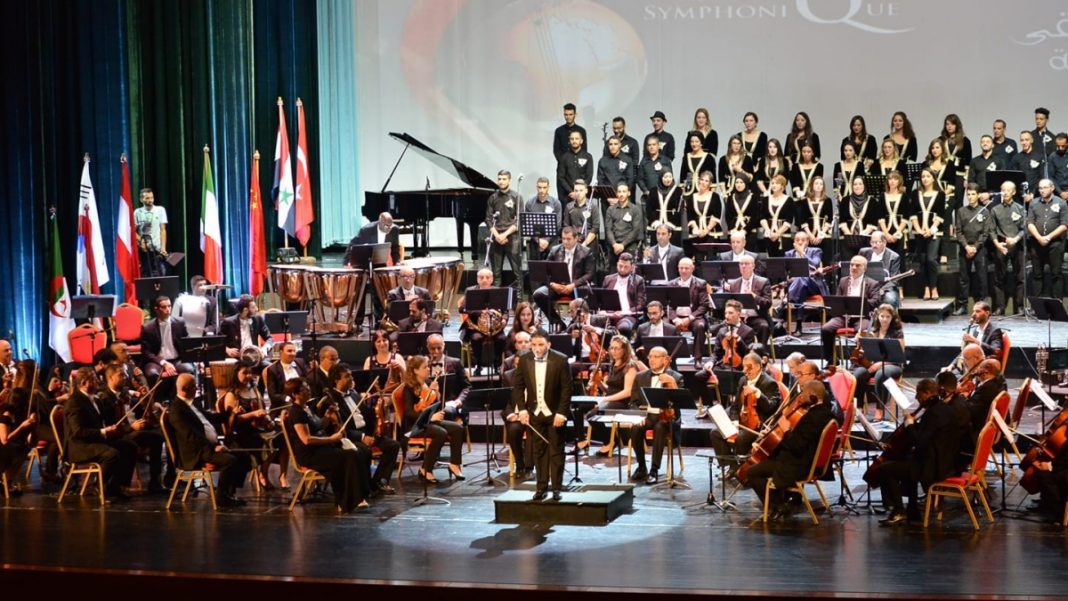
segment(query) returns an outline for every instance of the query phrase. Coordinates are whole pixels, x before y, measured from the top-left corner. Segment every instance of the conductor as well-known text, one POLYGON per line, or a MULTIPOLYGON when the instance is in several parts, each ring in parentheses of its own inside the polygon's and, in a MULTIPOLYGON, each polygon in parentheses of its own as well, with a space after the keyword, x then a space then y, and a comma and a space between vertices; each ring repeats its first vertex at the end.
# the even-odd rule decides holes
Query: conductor
POLYGON ((552 501, 561 501, 564 469, 564 429, 570 409, 571 387, 571 374, 565 355, 549 348, 548 336, 541 330, 532 335, 531 352, 521 357, 513 377, 512 404, 525 407, 519 414, 520 422, 534 430, 534 453, 536 476, 536 492, 532 500, 539 501, 546 499, 550 477, 552 481, 552 501))

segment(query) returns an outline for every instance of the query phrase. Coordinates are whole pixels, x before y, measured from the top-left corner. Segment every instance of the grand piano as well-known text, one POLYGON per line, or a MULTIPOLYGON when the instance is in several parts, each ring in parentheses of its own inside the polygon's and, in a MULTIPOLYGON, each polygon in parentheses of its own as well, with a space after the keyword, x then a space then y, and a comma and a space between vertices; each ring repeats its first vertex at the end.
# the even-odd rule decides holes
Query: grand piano
POLYGON ((400 219, 411 225, 415 242, 412 254, 416 256, 425 256, 429 250, 428 227, 430 221, 439 217, 451 217, 456 219, 456 231, 459 249, 464 250, 463 224, 467 224, 471 233, 473 259, 477 259, 480 244, 477 238, 478 226, 485 221, 488 197, 497 189, 496 183, 485 175, 457 160, 437 152, 407 133, 391 132, 388 136, 406 145, 380 192, 366 191, 362 214, 370 221, 377 220, 380 213, 387 211, 396 219, 400 219), (387 190, 392 177, 409 148, 444 170, 457 177, 470 187, 431 189, 427 178, 427 186, 425 190, 391 191, 387 190))

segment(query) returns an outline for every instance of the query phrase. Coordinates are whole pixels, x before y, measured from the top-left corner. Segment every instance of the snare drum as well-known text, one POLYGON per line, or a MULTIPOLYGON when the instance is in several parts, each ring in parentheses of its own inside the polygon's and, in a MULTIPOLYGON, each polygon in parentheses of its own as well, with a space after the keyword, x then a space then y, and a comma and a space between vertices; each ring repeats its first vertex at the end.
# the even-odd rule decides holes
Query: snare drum
POLYGON ((234 388, 237 384, 237 375, 239 364, 237 359, 230 358, 220 361, 213 361, 209 363, 210 372, 213 384, 217 390, 230 389, 234 388))
POLYGON ((294 303, 305 303, 308 299, 306 288, 305 275, 306 267, 299 265, 286 265, 276 264, 268 266, 268 281, 272 292, 277 293, 283 302, 294 303))
POLYGON ((384 307, 388 305, 387 300, 389 291, 400 286, 400 270, 405 267, 415 270, 415 285, 428 290, 437 307, 444 308, 456 307, 457 292, 465 268, 461 257, 449 256, 451 257, 431 257, 410 259, 399 265, 374 269, 372 284, 377 297, 384 307))

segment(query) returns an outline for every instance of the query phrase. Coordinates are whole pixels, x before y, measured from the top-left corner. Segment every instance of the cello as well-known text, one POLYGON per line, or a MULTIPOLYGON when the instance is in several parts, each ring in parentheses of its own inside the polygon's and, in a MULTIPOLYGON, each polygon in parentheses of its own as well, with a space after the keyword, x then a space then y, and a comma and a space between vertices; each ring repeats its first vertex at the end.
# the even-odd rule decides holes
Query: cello
MULTIPOLYGON (((862 476, 863 480, 872 488, 880 487, 880 476, 881 466, 887 461, 904 459, 912 449, 912 445, 907 437, 905 421, 894 430, 883 446, 883 452, 871 464, 862 476)), ((959 390, 952 393, 940 388, 938 394, 933 395, 921 403, 919 407, 910 416, 916 419, 928 407, 935 402, 941 402, 948 396, 959 393, 959 390)))
POLYGON ((1019 483, 1030 495, 1039 493, 1038 470, 1035 463, 1052 461, 1063 451, 1068 438, 1068 409, 1065 409, 1055 418, 1037 443, 1024 456, 1020 464, 1020 469, 1024 472, 1019 483))
POLYGON ((785 409, 772 427, 758 438, 748 459, 739 469, 736 476, 742 484, 746 484, 748 480, 748 470, 754 466, 770 458, 776 449, 790 431, 795 429, 800 420, 809 412, 810 403, 795 402, 785 409))

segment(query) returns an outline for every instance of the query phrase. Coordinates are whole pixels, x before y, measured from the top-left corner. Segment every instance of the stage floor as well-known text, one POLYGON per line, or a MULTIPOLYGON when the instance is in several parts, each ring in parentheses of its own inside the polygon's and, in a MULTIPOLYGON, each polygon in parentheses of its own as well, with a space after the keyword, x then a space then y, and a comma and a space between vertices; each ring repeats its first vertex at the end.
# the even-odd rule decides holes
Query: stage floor
MULTIPOLYGON (((55 495, 28 494, 9 500, 2 511, 3 564, 9 576, 30 567, 39 580, 105 571, 111 576, 206 578, 260 584, 329 583, 331 590, 354 585, 445 587, 442 592, 479 588, 592 593, 758 595, 1007 597, 1065 596, 1062 568, 1068 548, 1068 530, 1023 510, 1030 501, 1009 477, 1008 510, 974 532, 959 502, 950 502, 945 523, 882 528, 864 501, 863 452, 845 470, 859 504, 855 515, 838 506, 814 526, 802 508, 784 523, 762 525, 756 496, 744 489, 732 498, 738 508, 725 513, 705 503, 709 488, 708 462, 687 448, 683 476, 692 489, 667 490, 638 486, 633 511, 602 527, 494 524, 493 498, 506 489, 474 482, 484 464, 466 467, 467 481, 433 486, 431 494, 449 501, 450 505, 413 506, 423 490, 407 469, 397 495, 376 499, 370 510, 342 517, 327 498, 287 511, 288 494, 276 492, 259 497, 245 489, 248 507, 214 513, 204 495, 166 513, 164 497, 148 496, 100 510, 91 500, 73 497, 57 508, 55 495)), ((585 483, 617 482, 616 460, 582 457, 580 475, 585 483)), ((823 484, 832 505, 840 497, 838 482, 823 484)), ((1001 484, 994 474, 993 507, 1001 507, 1001 484)), ((486 450, 477 443, 464 461, 478 461, 486 450)), ((1038 412, 1028 411, 1026 432, 1035 429, 1038 412)), ((722 499, 717 469, 713 493, 722 499)), ((501 466, 507 469, 507 453, 501 453, 501 466)))

